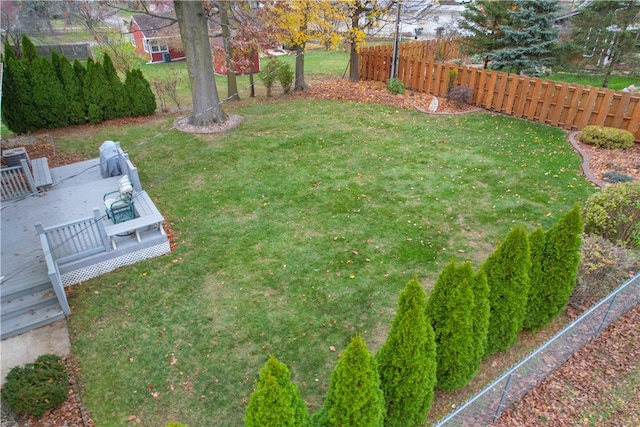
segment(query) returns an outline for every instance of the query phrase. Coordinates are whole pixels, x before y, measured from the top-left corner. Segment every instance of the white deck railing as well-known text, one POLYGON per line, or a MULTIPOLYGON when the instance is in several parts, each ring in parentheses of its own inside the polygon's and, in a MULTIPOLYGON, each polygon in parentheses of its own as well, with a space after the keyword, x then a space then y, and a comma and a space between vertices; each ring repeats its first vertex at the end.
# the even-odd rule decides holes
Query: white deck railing
POLYGON ((1 169, 1 200, 8 200, 26 196, 37 192, 36 186, 27 162, 25 159, 21 159, 21 165, 1 169))
POLYGON ((84 258, 99 253, 108 251, 110 249, 109 242, 99 210, 94 208, 94 216, 55 226, 46 228, 42 227, 41 222, 35 225, 38 234, 46 236, 48 248, 56 264, 62 264, 84 258))

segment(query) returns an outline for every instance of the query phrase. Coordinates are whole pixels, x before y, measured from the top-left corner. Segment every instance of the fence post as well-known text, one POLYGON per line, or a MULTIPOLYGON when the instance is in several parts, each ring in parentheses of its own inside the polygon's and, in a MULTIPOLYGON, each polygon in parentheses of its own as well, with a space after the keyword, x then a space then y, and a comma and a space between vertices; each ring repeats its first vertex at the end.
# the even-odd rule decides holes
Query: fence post
POLYGON ((513 374, 513 372, 509 374, 509 375, 502 393, 500 401, 496 410, 496 413, 493 421, 496 422, 500 415, 504 406, 504 402, 506 398, 506 395, 510 386, 510 384, 513 374))
POLYGON ((104 249, 108 252, 111 248, 104 224, 102 220, 102 216, 98 208, 93 208, 95 223, 103 245, 104 249))
POLYGON ((594 338, 599 336, 606 325, 606 322, 608 318, 612 308, 616 301, 618 296, 617 292, 613 297, 611 302, 596 333, 594 336, 594 338))

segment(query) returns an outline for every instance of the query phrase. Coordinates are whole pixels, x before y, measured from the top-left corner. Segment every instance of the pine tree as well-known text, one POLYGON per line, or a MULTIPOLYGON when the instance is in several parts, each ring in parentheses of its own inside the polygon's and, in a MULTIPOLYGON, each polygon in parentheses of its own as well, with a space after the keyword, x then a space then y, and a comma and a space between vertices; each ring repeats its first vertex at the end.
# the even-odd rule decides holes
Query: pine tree
POLYGON ((530 251, 527 232, 521 227, 515 227, 506 237, 504 241, 497 249, 483 264, 482 269, 486 274, 490 291, 489 298, 491 310, 488 332, 486 355, 506 350, 517 340, 518 335, 522 328, 527 308, 527 299, 529 291, 530 251))
POLYGON ((93 61, 90 57, 87 60, 87 68, 86 68, 76 59, 74 60, 73 65, 74 73, 75 73, 78 80, 81 84, 83 84, 85 76, 89 67, 92 65, 93 61))
POLYGON ((432 402, 436 380, 436 349, 434 333, 429 320, 426 316, 426 294, 415 276, 405 287, 399 297, 398 310, 386 341, 375 356, 378 366, 386 408, 385 426, 418 426, 424 423, 432 402))
POLYGON ((144 77, 142 73, 139 69, 132 69, 127 71, 124 86, 129 103, 128 116, 144 116, 154 114, 157 107, 155 96, 148 82, 144 77))
POLYGON ((486 69, 492 57, 488 53, 503 47, 504 33, 500 27, 508 23, 513 2, 500 0, 479 0, 474 3, 466 5, 465 10, 461 12, 461 19, 458 26, 470 35, 461 39, 460 44, 462 50, 468 55, 483 55, 484 67, 486 69))
POLYGON ((309 415, 307 407, 300 395, 298 387, 290 381, 291 374, 286 365, 280 362, 272 355, 261 370, 256 390, 251 394, 245 417, 245 426, 253 427, 305 426, 309 424, 309 415))
POLYGON ((570 211, 559 220, 557 224, 546 232, 544 238, 544 249, 541 262, 541 279, 531 297, 532 301, 527 312, 527 328, 535 330, 541 328, 559 315, 566 306, 573 291, 580 262, 581 236, 583 225, 579 206, 575 205, 570 211))
POLYGON ((557 40, 559 33, 554 24, 559 8, 557 0, 515 0, 516 11, 511 12, 510 23, 500 27, 504 34, 505 47, 491 51, 492 66, 497 69, 509 69, 517 73, 524 72, 533 75, 540 75, 545 67, 551 66, 554 62, 551 49, 557 40))
POLYGON ((587 65, 597 67, 604 75, 602 87, 608 87, 609 79, 612 73, 625 64, 637 61, 637 26, 640 19, 640 2, 636 0, 627 0, 621 1, 610 0, 583 2, 577 14, 570 18, 571 40, 583 68, 587 65))
POLYGON ((109 88, 109 100, 104 107, 105 117, 107 120, 126 116, 129 109, 128 102, 129 100, 124 90, 123 84, 118 75, 111 58, 107 53, 104 53, 102 66, 103 66, 107 84, 109 88))
POLYGON ((32 63, 39 57, 39 55, 35 46, 28 36, 23 35, 21 39, 21 49, 22 51, 21 60, 27 68, 31 67, 32 63))
POLYGON ((35 105, 33 99, 33 85, 31 72, 22 62, 10 57, 3 70, 2 93, 2 119, 8 128, 19 134, 37 130, 44 128, 44 122, 41 115, 35 105))
POLYGON ((63 86, 65 97, 65 102, 69 125, 77 125, 86 123, 86 109, 83 96, 82 83, 78 78, 70 62, 64 56, 56 55, 54 51, 52 54, 52 63, 63 86))
POLYGON ((380 380, 375 359, 369 352, 363 339, 360 335, 355 335, 343 353, 331 375, 329 390, 324 405, 313 417, 314 425, 319 426, 380 427, 383 423, 385 410, 383 393, 380 387, 380 380))
POLYGON ((104 95, 108 90, 108 85, 106 85, 106 77, 101 64, 97 62, 88 61, 87 66, 87 71, 84 78, 83 87, 83 94, 88 110, 88 119, 90 123, 95 124, 99 123, 105 120, 105 115, 104 106, 110 97, 104 95))
POLYGON ((436 333, 439 339, 436 343, 437 349, 437 388, 446 391, 452 391, 460 388, 467 384, 475 375, 477 368, 475 364, 475 342, 473 320, 474 295, 468 278, 464 278, 461 282, 457 283, 451 293, 447 308, 449 313, 445 322, 438 326, 436 333))
POLYGON ((490 289, 488 284, 487 277, 484 271, 480 271, 472 278, 472 287, 474 295, 473 319, 474 337, 475 343, 474 345, 475 351, 474 359, 475 373, 479 368, 486 352, 487 344, 488 329, 490 320, 490 304, 489 299, 490 289))
POLYGON ((33 61, 31 65, 33 89, 33 99, 34 105, 41 115, 46 128, 54 128, 63 127, 69 125, 68 116, 66 109, 65 95, 63 87, 52 64, 45 57, 39 57, 33 61))
POLYGON ((529 275, 530 279, 530 287, 527 305, 527 313, 523 325, 524 329, 534 329, 534 326, 539 323, 539 320, 547 310, 545 306, 547 304, 544 298, 545 290, 544 275, 542 269, 543 260, 545 248, 545 234, 540 226, 529 235, 531 266, 529 275))
POLYGON ((6 64, 11 58, 18 60, 18 57, 17 57, 15 52, 11 46, 6 40, 4 43, 4 50, 2 56, 2 62, 6 64))

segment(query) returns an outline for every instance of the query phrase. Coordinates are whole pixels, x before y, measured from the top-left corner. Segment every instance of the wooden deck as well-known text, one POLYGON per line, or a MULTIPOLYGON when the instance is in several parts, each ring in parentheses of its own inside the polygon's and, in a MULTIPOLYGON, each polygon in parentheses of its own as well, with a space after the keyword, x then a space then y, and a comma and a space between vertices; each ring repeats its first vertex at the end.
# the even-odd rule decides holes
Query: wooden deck
MULTIPOLYGON (((102 220, 105 226, 114 226, 104 215, 103 195, 117 188, 117 182, 120 176, 105 178, 101 178, 98 158, 51 169, 52 184, 47 190, 22 199, 9 200, 2 203, 2 209, 0 213, 1 253, 0 262, 0 289, 3 297, 45 283, 50 283, 48 272, 39 236, 34 225, 40 222, 44 228, 52 227, 93 216, 95 207, 103 214, 102 220)), ((166 234, 155 228, 139 230, 139 236, 119 236, 116 250, 112 248, 99 255, 84 259, 69 265, 60 266, 60 271, 65 285, 77 283, 107 272, 119 267, 168 252, 169 244, 166 234)), ((146 197, 145 202, 154 204, 143 191, 146 197)), ((163 218, 160 214, 155 222, 161 222, 163 218)))

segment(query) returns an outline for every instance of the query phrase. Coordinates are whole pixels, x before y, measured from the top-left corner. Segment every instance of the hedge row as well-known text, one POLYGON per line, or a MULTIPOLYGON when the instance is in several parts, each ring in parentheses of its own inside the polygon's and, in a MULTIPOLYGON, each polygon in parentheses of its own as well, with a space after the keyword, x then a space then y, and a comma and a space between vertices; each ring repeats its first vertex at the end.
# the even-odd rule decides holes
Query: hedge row
POLYGON ((419 426, 425 422, 436 389, 451 391, 464 387, 476 374, 484 357, 509 348, 523 329, 535 330, 541 328, 557 317, 567 304, 575 283, 580 259, 581 236, 583 229, 580 209, 577 205, 546 232, 539 228, 529 235, 523 227, 515 227, 475 273, 469 262, 458 264, 454 258, 441 272, 427 301, 426 295, 416 277, 407 284, 399 297, 398 310, 386 341, 374 357, 370 354, 362 337, 357 334, 350 342, 332 373, 325 403, 313 416, 309 417, 296 385, 290 382, 290 372, 272 356, 261 372, 257 388, 250 397, 245 421, 248 426, 267 426, 312 425, 317 427, 342 426, 419 426))
POLYGON ((9 45, 5 44, 3 61, 4 73, 2 88, 2 121, 9 129, 18 134, 40 130, 90 123, 95 124, 108 120, 125 117, 133 117, 154 114, 156 107, 155 97, 148 83, 138 68, 127 71, 124 83, 120 80, 110 57, 105 53, 102 64, 89 59, 85 68, 77 59, 72 64, 64 57, 52 52, 51 60, 38 55, 36 48, 27 36, 22 36, 22 58, 16 55, 9 45))

